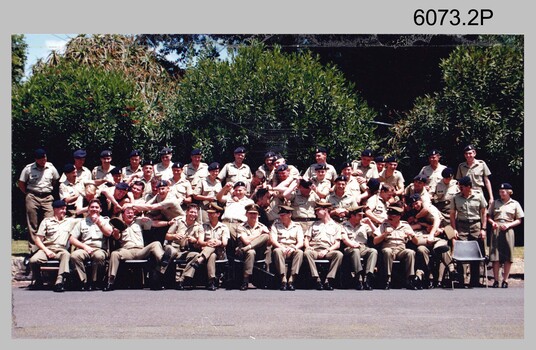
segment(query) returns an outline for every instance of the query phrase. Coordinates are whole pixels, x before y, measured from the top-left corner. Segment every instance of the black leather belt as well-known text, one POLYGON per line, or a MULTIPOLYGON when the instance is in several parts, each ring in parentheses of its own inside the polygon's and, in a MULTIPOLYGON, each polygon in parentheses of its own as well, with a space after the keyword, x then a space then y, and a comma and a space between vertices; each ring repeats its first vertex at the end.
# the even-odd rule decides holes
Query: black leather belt
POLYGON ((52 195, 52 193, 51 192, 43 193, 30 190, 29 190, 26 192, 33 194, 34 196, 42 198, 52 195))
POLYGON ((244 221, 237 219, 224 219, 221 221, 225 222, 232 223, 243 223, 244 221))
POLYGON ((314 218, 292 218, 292 221, 299 222, 306 222, 315 221, 318 219, 314 218))
POLYGON ((476 220, 457 220, 460 222, 470 224, 474 224, 480 222, 480 219, 476 220))

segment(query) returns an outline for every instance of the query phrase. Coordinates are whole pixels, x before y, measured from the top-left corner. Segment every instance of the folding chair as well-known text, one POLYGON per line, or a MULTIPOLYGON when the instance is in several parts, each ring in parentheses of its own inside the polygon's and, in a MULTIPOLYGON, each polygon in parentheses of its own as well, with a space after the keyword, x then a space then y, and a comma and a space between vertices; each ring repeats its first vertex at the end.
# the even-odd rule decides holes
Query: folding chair
MULTIPOLYGON (((453 250, 452 259, 454 263, 471 263, 478 262, 484 265, 485 281, 485 285, 487 289, 487 285, 488 275, 487 277, 486 259, 481 252, 480 247, 477 241, 469 241, 453 240, 453 250)), ((453 290, 454 288, 454 279, 451 279, 451 284, 453 290)))

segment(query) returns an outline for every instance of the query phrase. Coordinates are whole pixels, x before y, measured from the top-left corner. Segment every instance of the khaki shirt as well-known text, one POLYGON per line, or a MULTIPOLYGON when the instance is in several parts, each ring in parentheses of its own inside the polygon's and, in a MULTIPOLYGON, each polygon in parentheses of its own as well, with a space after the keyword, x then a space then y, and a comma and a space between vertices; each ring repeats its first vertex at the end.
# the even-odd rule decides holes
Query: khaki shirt
POLYGON ((490 215, 494 221, 499 222, 512 222, 518 219, 524 218, 524 212, 519 202, 511 198, 505 203, 499 198, 493 201, 490 210, 490 215))
POLYGON ((414 188, 414 184, 412 183, 406 187, 404 193, 404 195, 408 197, 416 193, 417 193, 421 196, 421 200, 426 204, 428 203, 431 204, 432 200, 429 192, 424 187, 421 192, 416 192, 414 188))
POLYGON ((386 204, 379 194, 376 194, 370 197, 369 197, 366 203, 366 208, 370 209, 374 215, 384 220, 387 219, 387 206, 386 204))
POLYGON ((354 197, 349 194, 350 193, 345 192, 342 197, 340 197, 334 192, 329 194, 326 198, 327 202, 331 203, 334 208, 342 208, 347 210, 350 211, 357 208, 358 205, 354 197))
MULTIPOLYGON (((77 182, 79 182, 83 183, 88 182, 92 180, 92 173, 87 167, 83 166, 82 167, 81 169, 76 169, 77 177, 77 182)), ((65 181, 67 179, 66 178, 65 174, 62 174, 60 178, 60 183, 65 181)))
POLYGON ((466 162, 460 163, 457 169, 456 178, 459 179, 465 176, 469 176, 473 185, 473 189, 483 188, 485 185, 484 180, 484 176, 490 177, 491 173, 487 165, 483 160, 479 160, 475 159, 473 164, 470 168, 466 162))
POLYGON ((153 176, 161 180, 168 180, 168 181, 173 178, 172 166, 173 164, 171 161, 168 167, 165 167, 162 162, 155 164, 154 167, 154 174, 153 176))
MULTIPOLYGON (((326 168, 327 166, 326 172, 325 179, 329 181, 330 183, 330 187, 335 180, 337 176, 337 172, 333 165, 326 163, 326 168)), ((320 164, 316 163, 309 166, 309 167, 303 176, 303 179, 312 181, 312 180, 316 178, 316 166, 320 164)))
POLYGON ((140 164, 137 169, 132 169, 130 165, 129 166, 123 167, 122 170, 122 181, 126 181, 131 179, 133 175, 137 175, 137 178, 140 179, 143 177, 143 168, 140 164))
POLYGON ((222 220, 228 219, 231 220, 239 220, 243 222, 247 221, 245 207, 250 204, 254 204, 253 200, 245 196, 241 199, 237 201, 234 200, 231 194, 226 194, 223 198, 225 204, 225 208, 224 212, 222 216, 222 220))
POLYGON ((181 206, 181 202, 173 194, 170 190, 166 196, 163 200, 158 194, 146 202, 150 205, 153 204, 159 204, 164 207, 158 210, 168 221, 180 216, 184 216, 184 211, 181 206))
POLYGON ((360 186, 361 190, 364 191, 367 189, 367 182, 372 178, 379 178, 379 175, 377 167, 375 162, 373 161, 370 162, 369 166, 366 167, 362 165, 360 160, 355 160, 351 162, 352 170, 355 171, 359 170, 364 174, 360 176, 365 177, 366 181, 362 184, 360 186))
POLYGON ((239 244, 237 245, 240 247, 244 247, 244 245, 241 238, 244 237, 255 238, 263 234, 269 234, 269 231, 267 227, 263 224, 258 221, 257 221, 255 225, 253 227, 251 226, 246 222, 242 225, 238 226, 237 231, 237 236, 239 244))
POLYGON ((129 249, 134 248, 144 248, 143 228, 150 228, 152 225, 152 220, 146 217, 144 218, 137 218, 122 232, 119 240, 121 248, 129 249))
POLYGON ((235 162, 225 164, 221 170, 218 175, 218 179, 223 183, 231 182, 233 184, 239 181, 243 181, 249 189, 249 184, 252 178, 252 174, 251 170, 249 166, 243 163, 241 166, 237 166, 235 162))
POLYGON ((451 211, 455 211, 457 220, 467 221, 480 220, 481 218, 481 212, 480 212, 482 208, 487 208, 487 203, 481 191, 472 191, 470 196, 466 198, 462 196, 461 192, 455 195, 452 200, 450 206, 451 211))
POLYGON ((441 174, 442 172, 446 167, 445 165, 439 164, 435 170, 429 165, 425 166, 420 170, 419 175, 423 175, 427 177, 427 185, 430 186, 430 192, 434 191, 436 185, 440 182, 442 178, 441 174))
POLYGON ((280 220, 275 220, 271 227, 271 231, 270 232, 271 238, 276 240, 280 244, 286 247, 292 246, 296 246, 299 237, 301 237, 302 241, 304 236, 302 227, 297 223, 291 221, 289 227, 285 227, 280 220))
POLYGON ((321 200, 318 195, 314 191, 310 191, 309 196, 305 197, 299 190, 295 190, 292 195, 290 199, 291 205, 294 209, 292 213, 292 219, 316 219, 315 209, 316 203, 321 200))
MULTIPOLYGON (((206 242, 211 239, 216 239, 222 241, 225 236, 229 241, 230 237, 230 232, 228 228, 225 224, 219 222, 213 227, 209 222, 202 225, 203 229, 204 241, 206 242)), ((217 246, 215 252, 216 250, 216 256, 220 259, 225 258, 225 247, 221 246, 217 246)))
POLYGON ((392 226, 388 221, 384 221, 376 230, 374 234, 379 237, 385 230, 390 229, 394 230, 381 242, 381 248, 405 249, 409 238, 407 235, 414 232, 410 225, 405 221, 400 220, 398 227, 392 226))
POLYGON ((189 163, 183 166, 183 175, 185 179, 189 181, 192 187, 193 188, 197 187, 198 184, 204 179, 208 177, 209 173, 207 163, 201 162, 196 170, 192 164, 193 163, 189 163))
POLYGON ((92 179, 95 180, 101 179, 105 179, 109 182, 114 183, 113 175, 109 172, 116 167, 114 165, 110 165, 108 172, 106 172, 101 168, 103 167, 99 165, 99 166, 94 167, 92 171, 92 179))
POLYGON ((52 163, 48 162, 47 161, 43 169, 39 168, 35 162, 25 166, 20 175, 19 181, 26 183, 26 190, 39 193, 51 193, 53 190, 54 182, 59 180, 60 176, 57 170, 52 163))
POLYGON ((439 202, 443 202, 447 201, 450 202, 454 196, 460 191, 456 180, 452 179, 447 186, 442 180, 436 186, 434 192, 431 192, 433 199, 433 203, 439 202))
MULTIPOLYGON (((74 227, 71 233, 73 237, 93 248, 97 248, 101 249, 108 250, 108 237, 105 237, 103 233, 97 224, 95 224, 91 218, 87 217, 85 219, 81 219, 74 227)), ((105 224, 109 222, 109 217, 101 217, 102 222, 105 224)))
POLYGON ((329 194, 331 187, 332 186, 330 181, 328 179, 326 173, 326 177, 321 181, 320 181, 315 177, 310 181, 317 187, 318 191, 327 196, 329 194))
POLYGON ((342 222, 343 230, 343 235, 346 234, 349 240, 357 242, 367 246, 368 237, 372 236, 374 232, 370 226, 366 224, 361 223, 354 227, 349 221, 342 222))
POLYGON ((170 193, 173 193, 177 198, 181 198, 183 199, 187 197, 192 196, 194 192, 191 184, 188 180, 184 179, 182 179, 175 183, 172 179, 171 181, 172 185, 170 187, 170 193))
POLYGON ((177 233, 181 234, 182 233, 186 235, 184 239, 180 240, 175 239, 168 243, 177 248, 183 249, 187 247, 188 240, 186 239, 189 237, 193 237, 197 239, 199 238, 199 236, 204 234, 203 225, 197 221, 190 225, 188 225, 185 218, 180 218, 169 228, 168 233, 174 234, 177 233))
POLYGON ((397 170, 394 171, 392 175, 387 177, 386 172, 387 169, 384 169, 379 175, 380 182, 381 182, 392 185, 396 191, 400 190, 405 188, 405 181, 403 176, 401 172, 397 170))
MULTIPOLYGON (((220 190, 221 192, 222 186, 220 181, 217 177, 213 183, 208 176, 206 178, 200 181, 198 185, 194 189, 194 195, 213 196, 215 199, 220 190)), ((203 205, 206 207, 210 202, 208 201, 203 201, 203 205)))
POLYGON ((72 230, 78 219, 72 218, 65 218, 60 222, 55 216, 44 218, 40 224, 36 235, 40 237, 43 243, 47 247, 54 246, 58 247, 67 248, 68 241, 72 230))
POLYGON ((327 223, 323 223, 323 222, 319 220, 315 221, 309 229, 304 235, 305 237, 309 237, 309 245, 313 250, 317 251, 321 251, 325 249, 328 249, 339 241, 341 240, 342 226, 333 220, 331 218, 327 223))
MULTIPOLYGON (((83 183, 77 181, 75 185, 71 183, 67 180, 63 181, 65 182, 60 183, 59 190, 59 195, 60 199, 62 199, 73 196, 75 195, 80 196, 84 194, 84 188, 83 183)), ((74 202, 70 204, 74 204, 74 202)))

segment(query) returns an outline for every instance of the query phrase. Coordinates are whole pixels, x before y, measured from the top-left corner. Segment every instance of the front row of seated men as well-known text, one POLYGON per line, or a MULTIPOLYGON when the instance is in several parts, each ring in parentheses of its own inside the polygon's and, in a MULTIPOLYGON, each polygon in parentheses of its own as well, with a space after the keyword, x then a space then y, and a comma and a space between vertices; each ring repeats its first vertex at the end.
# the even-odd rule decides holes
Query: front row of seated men
POLYGON ((202 265, 206 265, 208 290, 217 290, 215 261, 225 259, 242 261, 242 277, 240 290, 250 289, 255 260, 263 259, 275 274, 281 290, 294 291, 296 281, 304 267, 308 268, 312 284, 318 290, 333 290, 336 278, 345 260, 352 288, 360 290, 373 290, 376 275, 384 277, 384 289, 391 289, 393 282, 393 262, 398 259, 404 268, 405 287, 412 290, 421 289, 425 280, 430 282, 424 287, 433 287, 432 282, 438 283, 438 272, 433 270, 432 265, 446 267, 453 276, 458 276, 450 256, 448 241, 434 219, 437 215, 430 206, 419 218, 422 202, 417 194, 411 204, 417 216, 401 221, 404 211, 404 203, 394 203, 387 208, 387 218, 377 226, 364 214, 364 207, 358 207, 350 211, 344 221, 338 222, 332 219, 329 202, 316 202, 315 209, 316 219, 305 232, 301 224, 292 220, 293 207, 280 205, 279 217, 269 229, 259 221, 260 207, 256 204, 249 204, 244 208, 247 220, 237 228, 235 244, 229 244, 232 239, 228 226, 219 219, 225 209, 213 203, 207 211, 209 221, 202 225, 198 219, 199 207, 195 204, 189 204, 184 215, 169 221, 152 219, 136 212, 134 206, 124 206, 121 217, 110 219, 101 215, 101 202, 97 199, 89 201, 87 217, 81 219, 66 217, 66 204, 62 199, 53 202, 54 216, 43 220, 37 233, 36 245, 40 248, 30 259, 34 282, 30 288, 39 289, 44 284, 38 267, 49 260, 59 260, 59 270, 53 291, 60 292, 65 291, 65 280, 73 267, 84 291, 100 288, 98 281, 99 271, 108 275, 102 287, 103 291, 113 291, 121 260, 153 258, 151 289, 163 289, 162 277, 175 258, 186 262, 184 269, 176 269, 174 288, 180 290, 191 284, 195 274, 202 265), (164 245, 157 239, 147 244, 143 235, 154 230, 166 230, 164 245), (329 266, 323 281, 317 267, 318 259, 329 261, 329 266), (87 261, 91 261, 91 272, 86 271, 87 261), (427 217, 431 219, 427 225, 427 217))

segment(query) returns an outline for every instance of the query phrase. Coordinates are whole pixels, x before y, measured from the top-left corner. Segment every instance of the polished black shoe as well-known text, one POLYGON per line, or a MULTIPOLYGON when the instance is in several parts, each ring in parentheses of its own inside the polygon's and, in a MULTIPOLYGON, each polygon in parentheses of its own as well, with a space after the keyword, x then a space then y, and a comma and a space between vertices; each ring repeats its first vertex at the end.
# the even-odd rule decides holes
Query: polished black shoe
POLYGON ((323 286, 324 291, 325 290, 329 290, 330 291, 334 290, 334 289, 330 284, 329 282, 325 282, 323 286))
POLYGON ((114 285, 111 283, 107 283, 107 284, 103 289, 104 292, 111 291, 115 290, 114 289, 114 285))
POLYGON ((217 290, 217 286, 216 288, 214 281, 211 281, 208 283, 207 290, 211 291, 215 291, 217 290))
POLYGON ((280 286, 280 289, 281 291, 285 291, 287 288, 287 284, 286 282, 282 282, 280 286))
POLYGON ((355 289, 358 290, 363 290, 364 288, 363 284, 362 282, 358 280, 357 282, 356 280, 356 284, 355 289))
POLYGON ((166 250, 163 255, 161 259, 160 264, 163 267, 167 267, 169 264, 171 256, 171 252, 167 250, 166 250))
POLYGON ((437 283, 437 282, 432 281, 434 280, 429 280, 425 288, 426 289, 434 289, 436 287, 437 283))
POLYGON ((494 281, 493 285, 492 283, 492 288, 499 288, 499 282, 498 281, 494 281))
POLYGON ((177 281, 175 284, 174 289, 177 290, 183 290, 185 289, 182 281, 177 281))
POLYGON ((44 285, 42 281, 35 281, 35 282, 27 287, 31 290, 42 290, 44 287, 44 285))
POLYGON ((322 290, 324 289, 322 284, 319 280, 317 283, 316 281, 315 288, 317 290, 322 290))
POLYGON ((363 287, 365 291, 366 290, 373 290, 374 280, 374 276, 372 273, 368 273, 366 276, 363 287))
POLYGON ((406 289, 411 290, 418 290, 418 287, 414 284, 413 280, 409 280, 406 284, 406 289))
POLYGON ((442 281, 438 281, 436 284, 436 288, 446 288, 446 287, 443 283, 442 281))
POLYGON ((54 292, 64 292, 65 290, 64 284, 62 283, 57 283, 59 284, 55 284, 54 288, 54 292))
POLYGON ((198 262, 194 262, 191 264, 192 268, 195 268, 193 269, 198 270, 200 268, 200 264, 198 262))
POLYGON ((287 283, 286 290, 289 291, 295 291, 295 288, 292 283, 287 283))
POLYGON ((390 290, 391 286, 391 281, 390 283, 389 281, 385 283, 384 290, 390 290))
POLYGON ((501 287, 502 288, 508 288, 508 282, 504 281, 503 280, 501 287))
POLYGON ((243 282, 240 288, 241 291, 245 291, 248 290, 248 282, 243 282))
POLYGON ((371 284, 366 280, 365 281, 363 284, 363 290, 373 290, 373 288, 371 284))
POLYGON ((85 284, 84 282, 83 290, 86 291, 92 291, 94 290, 93 285, 92 283, 86 282, 85 284))

